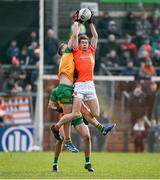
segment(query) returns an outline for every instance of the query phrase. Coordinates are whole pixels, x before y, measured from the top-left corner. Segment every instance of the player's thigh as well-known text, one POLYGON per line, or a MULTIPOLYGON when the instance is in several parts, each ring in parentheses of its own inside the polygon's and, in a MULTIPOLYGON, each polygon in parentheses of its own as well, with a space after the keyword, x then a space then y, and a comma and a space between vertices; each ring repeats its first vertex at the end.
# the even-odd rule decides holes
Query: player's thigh
MULTIPOLYGON (((66 138, 70 138, 71 130, 71 124, 69 121, 67 124, 66 122, 63 126, 63 130, 64 128, 66 138)), ((63 104, 63 112, 64 114, 68 114, 72 112, 72 104, 63 104)))
POLYGON ((94 99, 85 101, 85 103, 88 107, 89 108, 92 115, 93 116, 97 118, 98 116, 99 118, 100 110, 98 98, 96 98, 94 99))
POLYGON ((65 135, 64 136, 64 131, 63 126, 59 129, 59 133, 62 139, 64 139, 65 135))
POLYGON ((81 113, 84 114, 90 113, 90 110, 84 102, 82 101, 81 109, 81 113))
POLYGON ((83 139, 88 138, 90 139, 90 132, 88 126, 83 123, 78 125, 75 127, 75 128, 79 134, 83 139))
POLYGON ((89 123, 91 119, 92 120, 94 118, 91 113, 89 108, 83 103, 85 102, 82 102, 81 112, 85 119, 86 119, 89 123))
POLYGON ((67 139, 71 138, 71 123, 69 122, 70 123, 65 123, 63 126, 63 127, 65 134, 65 138, 67 139))
POLYGON ((74 97, 73 102, 72 113, 80 113, 82 104, 82 99, 80 98, 74 97))
POLYGON ((73 112, 72 111, 72 106, 74 105, 70 104, 63 104, 63 113, 66 114, 73 112))

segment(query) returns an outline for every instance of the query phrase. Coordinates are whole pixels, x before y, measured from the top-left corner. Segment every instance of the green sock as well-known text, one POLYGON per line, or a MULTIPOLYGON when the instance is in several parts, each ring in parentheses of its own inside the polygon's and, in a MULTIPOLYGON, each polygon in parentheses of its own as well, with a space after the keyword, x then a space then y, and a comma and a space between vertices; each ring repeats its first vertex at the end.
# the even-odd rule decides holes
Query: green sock
POLYGON ((58 164, 58 157, 54 157, 54 163, 52 164, 58 164))
POLYGON ((88 164, 90 163, 90 157, 85 157, 85 163, 88 164))
POLYGON ((96 128, 102 132, 103 132, 104 128, 104 126, 103 125, 99 123, 100 124, 96 125, 96 128))
POLYGON ((65 140, 65 144, 67 144, 72 143, 71 138, 66 138, 65 140))

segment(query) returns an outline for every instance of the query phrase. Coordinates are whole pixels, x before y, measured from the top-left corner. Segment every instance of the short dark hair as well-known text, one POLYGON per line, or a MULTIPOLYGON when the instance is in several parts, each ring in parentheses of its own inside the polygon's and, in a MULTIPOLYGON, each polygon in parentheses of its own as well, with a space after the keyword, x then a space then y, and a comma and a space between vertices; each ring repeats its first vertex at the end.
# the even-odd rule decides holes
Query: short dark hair
POLYGON ((58 48, 58 52, 57 50, 58 55, 62 56, 62 51, 61 51, 63 47, 65 44, 66 43, 61 43, 58 48))
POLYGON ((80 35, 78 39, 78 40, 80 44, 81 40, 88 40, 89 42, 89 39, 87 35, 80 35))

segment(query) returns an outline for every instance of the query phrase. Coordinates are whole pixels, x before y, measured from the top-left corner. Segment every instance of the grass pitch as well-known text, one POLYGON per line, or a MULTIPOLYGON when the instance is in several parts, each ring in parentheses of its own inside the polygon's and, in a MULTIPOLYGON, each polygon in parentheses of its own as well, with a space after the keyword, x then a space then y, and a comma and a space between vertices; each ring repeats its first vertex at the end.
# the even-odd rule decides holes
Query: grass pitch
POLYGON ((0 153, 0 179, 12 178, 13 179, 74 179, 132 179, 151 179, 160 178, 160 154, 151 154, 145 153, 141 154, 127 153, 92 153, 92 162, 95 172, 91 173, 84 169, 84 153, 79 153, 75 154, 68 152, 63 152, 60 157, 59 162, 59 166, 60 172, 56 173, 51 172, 52 165, 52 161, 55 153, 49 152, 32 152, 30 153, 0 153))

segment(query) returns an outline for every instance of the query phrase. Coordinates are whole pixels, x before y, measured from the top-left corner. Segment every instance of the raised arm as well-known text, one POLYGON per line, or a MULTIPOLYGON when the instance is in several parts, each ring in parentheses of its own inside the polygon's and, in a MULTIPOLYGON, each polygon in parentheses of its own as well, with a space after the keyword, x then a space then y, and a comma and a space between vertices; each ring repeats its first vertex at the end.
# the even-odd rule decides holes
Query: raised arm
POLYGON ((77 11, 74 17, 73 32, 71 37, 68 43, 68 47, 75 49, 79 48, 78 47, 78 35, 80 30, 79 26, 78 17, 78 13, 77 11))
POLYGON ((97 47, 98 39, 98 35, 94 25, 93 22, 92 17, 93 19, 93 14, 90 19, 88 21, 89 26, 91 31, 92 37, 91 41, 91 45, 96 49, 97 47))

